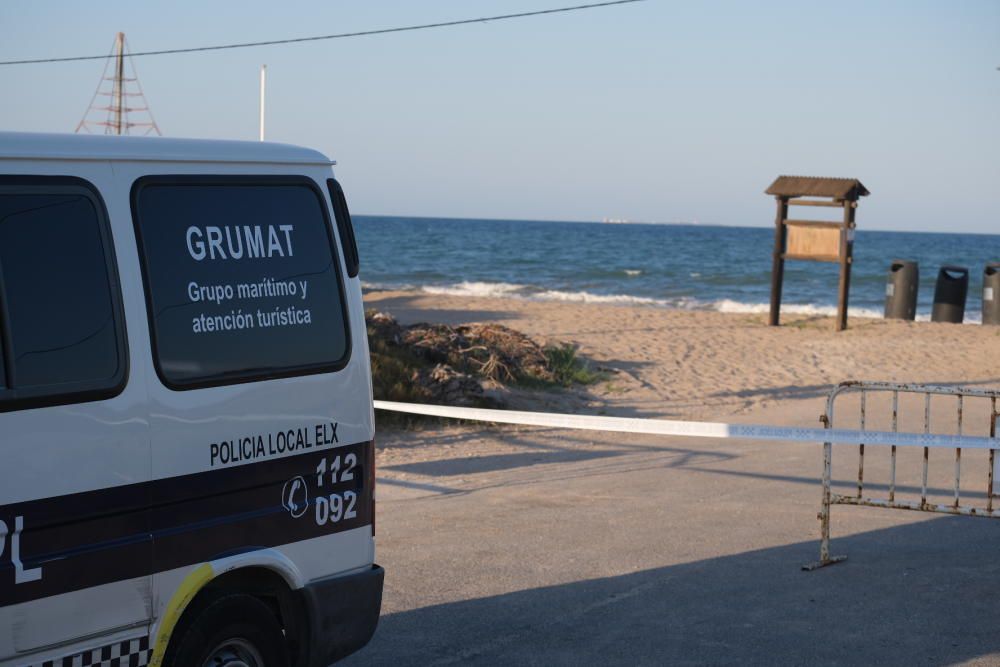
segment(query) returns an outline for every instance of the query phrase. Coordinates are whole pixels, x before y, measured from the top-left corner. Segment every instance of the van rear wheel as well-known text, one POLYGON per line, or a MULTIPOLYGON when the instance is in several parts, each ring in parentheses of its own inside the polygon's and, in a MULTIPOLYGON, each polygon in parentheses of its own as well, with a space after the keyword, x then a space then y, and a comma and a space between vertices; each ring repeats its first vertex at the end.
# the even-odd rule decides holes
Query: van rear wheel
POLYGON ((232 667, 264 667, 265 663, 263 657, 254 645, 242 638, 230 638, 225 640, 209 653, 203 667, 213 667, 217 666, 232 667))
POLYGON ((182 635, 171 663, 176 667, 288 667, 288 661, 282 628, 271 609, 258 598, 247 595, 238 594, 222 597, 209 604, 194 617, 182 635))

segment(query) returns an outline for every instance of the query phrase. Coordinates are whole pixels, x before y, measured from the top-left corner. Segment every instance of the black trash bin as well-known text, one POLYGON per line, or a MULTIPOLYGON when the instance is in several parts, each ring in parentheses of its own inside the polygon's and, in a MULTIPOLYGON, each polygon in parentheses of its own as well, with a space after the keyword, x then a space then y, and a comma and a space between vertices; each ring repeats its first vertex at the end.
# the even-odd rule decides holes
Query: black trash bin
POLYGON ((1000 325, 1000 263, 990 263, 985 266, 983 277, 982 314, 982 323, 992 325, 1000 325))
POLYGON ((894 260, 890 266, 886 286, 886 292, 884 316, 887 319, 915 320, 918 287, 919 283, 919 268, 917 262, 906 260, 894 260))
POLYGON ((969 273, 967 267, 951 266, 942 266, 939 272, 936 284, 931 318, 933 322, 940 322, 961 323, 964 318, 965 303, 968 289, 969 273))

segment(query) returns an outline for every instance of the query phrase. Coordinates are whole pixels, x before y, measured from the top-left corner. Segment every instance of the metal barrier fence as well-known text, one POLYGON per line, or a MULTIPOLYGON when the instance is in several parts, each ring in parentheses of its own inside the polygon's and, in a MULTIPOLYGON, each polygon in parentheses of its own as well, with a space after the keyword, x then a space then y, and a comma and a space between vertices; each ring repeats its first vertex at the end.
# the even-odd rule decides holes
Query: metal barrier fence
MULTIPOLYGON (((963 505, 961 501, 962 447, 956 446, 954 452, 953 501, 947 504, 928 501, 928 475, 930 464, 929 447, 923 447, 920 501, 897 500, 897 445, 891 443, 887 497, 879 498, 865 496, 865 440, 858 444, 857 492, 851 496, 832 492, 832 441, 828 437, 823 446, 822 506, 818 517, 821 523, 820 560, 806 565, 802 569, 811 570, 844 560, 847 556, 830 556, 830 511, 832 505, 855 505, 991 518, 1000 518, 1000 510, 994 510, 994 482, 997 464, 996 449, 989 447, 984 506, 963 505)), ((859 394, 859 431, 866 432, 871 417, 869 401, 873 395, 888 395, 891 400, 891 433, 900 433, 900 396, 918 396, 922 402, 923 434, 928 437, 953 437, 955 446, 970 442, 963 429, 968 420, 968 399, 981 399, 988 409, 985 426, 991 439, 997 439, 997 406, 1000 390, 877 382, 846 382, 837 386, 828 397, 826 412, 820 419, 830 434, 840 429, 834 429, 834 409, 837 399, 852 394, 859 394), (931 433, 932 397, 949 397, 954 398, 955 434, 931 433)), ((995 441, 1000 449, 1000 440, 995 441)))
POLYGON ((843 382, 828 397, 826 412, 821 418, 824 428, 804 428, 761 425, 563 414, 404 403, 375 400, 374 409, 411 414, 473 421, 651 435, 802 442, 823 442, 822 506, 818 517, 821 522, 820 560, 802 568, 811 570, 844 560, 846 556, 830 557, 830 508, 835 504, 877 507, 995 518, 1000 518, 1000 509, 993 510, 995 469, 1000 462, 995 454, 1000 445, 997 435, 997 406, 1000 390, 877 382, 843 382), (954 495, 951 504, 928 502, 928 474, 931 449, 954 452, 954 495), (988 457, 985 507, 961 505, 962 450, 988 457), (921 495, 918 502, 897 499, 897 448, 923 451, 921 495), (858 446, 857 492, 853 496, 832 493, 832 444, 858 446), (865 497, 865 448, 873 445, 890 447, 888 498, 865 497), (931 432, 931 396, 949 396, 955 399, 956 433, 931 432), (834 428, 834 409, 837 399, 850 394, 860 394, 859 428, 834 428), (922 397, 923 432, 900 429, 900 395, 922 397), (874 393, 891 397, 891 431, 872 427, 869 399, 874 393), (962 432, 968 420, 967 399, 986 401, 988 409, 986 424, 978 424, 988 435, 970 435, 962 432))

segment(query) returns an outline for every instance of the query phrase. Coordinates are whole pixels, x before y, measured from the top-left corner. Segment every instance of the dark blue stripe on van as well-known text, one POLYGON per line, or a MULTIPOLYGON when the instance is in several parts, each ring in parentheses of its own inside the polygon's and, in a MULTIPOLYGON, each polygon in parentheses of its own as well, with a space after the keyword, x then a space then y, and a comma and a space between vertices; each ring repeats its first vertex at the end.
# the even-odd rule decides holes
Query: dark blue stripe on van
POLYGON ((25 570, 42 567, 42 579, 15 585, 12 534, 0 554, 0 607, 212 560, 225 555, 276 546, 353 529, 371 524, 371 491, 369 485, 371 441, 243 465, 129 485, 0 506, 0 518, 13 533, 17 516, 23 517, 24 531, 19 537, 20 557, 25 570), (342 469, 349 454, 357 458, 352 479, 331 483, 329 472, 319 488, 316 471, 325 457, 329 463, 339 455, 342 469), (330 508, 329 494, 337 494, 340 499, 355 494, 354 517, 335 520, 330 508), (292 500, 295 517, 289 509, 286 482, 302 477, 292 500))

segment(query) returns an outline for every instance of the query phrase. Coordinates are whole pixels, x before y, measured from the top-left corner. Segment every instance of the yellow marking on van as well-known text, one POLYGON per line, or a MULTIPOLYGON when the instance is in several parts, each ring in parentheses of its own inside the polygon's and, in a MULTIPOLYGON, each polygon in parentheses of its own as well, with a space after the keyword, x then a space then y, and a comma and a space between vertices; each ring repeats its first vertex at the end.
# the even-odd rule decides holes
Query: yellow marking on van
POLYGON ((160 667, 162 662, 173 631, 183 612, 197 593, 215 576, 210 563, 205 563, 195 569, 186 577, 172 597, 164 612, 154 644, 149 667, 160 667))

